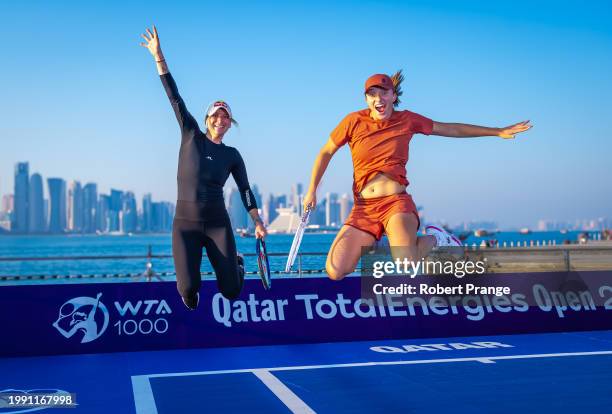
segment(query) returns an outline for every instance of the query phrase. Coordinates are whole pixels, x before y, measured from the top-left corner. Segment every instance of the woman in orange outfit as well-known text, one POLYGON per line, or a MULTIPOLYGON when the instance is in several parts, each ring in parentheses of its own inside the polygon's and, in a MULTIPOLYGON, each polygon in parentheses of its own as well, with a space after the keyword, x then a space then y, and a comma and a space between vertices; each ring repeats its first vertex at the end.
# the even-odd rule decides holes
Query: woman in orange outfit
POLYGON ((503 128, 493 128, 466 124, 437 122, 418 114, 405 110, 397 110, 403 77, 400 71, 391 77, 384 74, 377 74, 367 78, 364 89, 367 109, 348 114, 332 132, 327 142, 319 152, 313 167, 309 189, 304 199, 304 208, 314 208, 316 204, 316 190, 331 158, 340 147, 348 143, 351 151, 354 169, 354 182, 353 186, 354 206, 347 220, 337 235, 330 249, 326 263, 326 269, 330 279, 339 280, 354 271, 361 255, 362 247, 369 247, 386 232, 394 257, 406 257, 410 260, 421 260, 434 246, 456 246, 461 244, 454 236, 435 226, 427 226, 425 236, 416 237, 420 224, 415 205, 410 195, 405 192, 409 182, 406 177, 409 143, 414 134, 434 135, 459 138, 468 137, 494 136, 509 139, 531 128, 528 120, 503 128), (393 246, 401 246, 401 253, 393 250, 393 246))

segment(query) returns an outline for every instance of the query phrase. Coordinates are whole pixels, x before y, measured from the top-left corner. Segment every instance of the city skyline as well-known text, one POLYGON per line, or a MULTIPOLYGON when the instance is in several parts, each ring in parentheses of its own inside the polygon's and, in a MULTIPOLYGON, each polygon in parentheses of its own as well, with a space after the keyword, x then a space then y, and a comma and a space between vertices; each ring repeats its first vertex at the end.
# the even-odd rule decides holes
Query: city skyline
POLYGON ((39 172, 30 174, 29 161, 15 162, 13 193, 1 195, 2 203, 0 214, 0 231, 15 234, 111 233, 156 232, 170 232, 175 207, 173 203, 163 201, 153 202, 151 193, 143 195, 140 210, 137 206, 136 198, 133 192, 111 188, 108 195, 98 191, 97 182, 87 182, 83 186, 79 180, 69 180, 59 177, 48 177, 45 181, 39 172))
MULTIPOLYGON (((113 188, 106 194, 99 192, 97 183, 89 182, 82 186, 80 180, 68 180, 56 177, 47 177, 47 187, 43 185, 43 178, 39 172, 29 173, 29 161, 14 163, 15 191, 19 185, 23 190, 1 195, 2 203, 0 214, 0 227, 8 221, 2 214, 10 213, 11 233, 23 233, 22 228, 28 229, 25 233, 53 233, 136 232, 169 231, 175 205, 167 201, 152 202, 152 193, 142 195, 139 209, 136 194, 132 191, 113 188), (163 224, 152 224, 152 204, 166 205, 167 217, 161 220, 159 216, 160 212, 154 213, 163 224), (75 214, 73 210, 81 212, 89 210, 89 214, 81 213, 75 214), (23 206, 23 202, 28 204, 27 210, 23 206), (14 208, 7 207, 10 202, 14 208)), ((428 216, 427 210, 420 206, 419 211, 422 223, 442 224, 459 231, 488 230, 517 230, 521 228, 529 228, 539 231, 578 230, 601 230, 612 227, 612 221, 609 217, 586 218, 576 218, 569 220, 541 218, 536 222, 513 228, 500 226, 497 221, 485 220, 472 220, 453 223, 444 222, 428 216)), ((253 183, 252 188, 257 205, 266 225, 270 225, 279 215, 277 209, 288 210, 301 216, 304 187, 302 183, 294 183, 287 194, 260 193, 258 185, 253 183)), ((347 193, 328 192, 318 201, 318 207, 311 216, 310 225, 337 230, 349 214, 353 201, 347 193)), ((243 229, 252 230, 253 225, 247 212, 243 207, 237 188, 231 185, 224 188, 224 194, 228 211, 234 230, 243 229)))
MULTIPOLYGON (((14 171, 14 193, 1 195, 2 205, 0 211, 0 230, 13 234, 49 234, 102 233, 167 232, 171 230, 171 224, 174 214, 175 204, 165 201, 153 202, 151 193, 143 194, 139 209, 134 192, 113 188, 106 194, 99 192, 97 182, 87 182, 83 186, 79 180, 50 177, 46 178, 47 186, 43 185, 43 176, 37 172, 30 174, 29 161, 15 162, 14 171)), ((300 182, 291 186, 290 194, 275 195, 271 193, 264 198, 259 191, 257 184, 252 185, 253 194, 259 210, 266 224, 272 224, 278 216, 290 212, 300 216, 302 212, 303 186, 300 182)), ((340 197, 335 193, 327 193, 319 208, 311 217, 311 225, 327 229, 338 229, 347 217, 352 205, 345 193, 340 197)), ((245 230, 252 231, 254 226, 248 213, 244 207, 239 193, 235 187, 228 186, 224 190, 226 205, 233 229, 238 232, 245 230)), ((285 232, 291 229, 280 227, 278 231, 285 232)))

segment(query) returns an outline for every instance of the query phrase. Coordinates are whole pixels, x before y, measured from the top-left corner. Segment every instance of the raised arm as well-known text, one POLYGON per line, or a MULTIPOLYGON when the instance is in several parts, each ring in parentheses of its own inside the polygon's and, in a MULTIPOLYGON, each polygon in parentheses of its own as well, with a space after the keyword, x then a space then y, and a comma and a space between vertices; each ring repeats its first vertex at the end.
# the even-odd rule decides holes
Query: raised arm
POLYGON ((326 170, 331 159, 339 148, 335 143, 331 137, 322 148, 316 158, 313 166, 309 188, 304 198, 303 203, 304 211, 308 208, 314 208, 316 205, 316 190, 326 170))
POLYGON ((444 123, 434 121, 432 135, 435 135, 458 138, 476 137, 491 136, 495 136, 507 139, 514 139, 516 134, 524 132, 530 129, 532 126, 529 121, 525 121, 502 128, 494 128, 458 123, 444 123))
POLYGON ((197 123, 193 117, 188 111, 184 102, 179 93, 175 82, 172 76, 169 72, 167 63, 161 49, 157 29, 153 25, 153 31, 147 28, 146 33, 141 35, 145 41, 139 44, 148 49, 155 60, 158 73, 174 111, 182 133, 197 129, 198 127, 197 123))

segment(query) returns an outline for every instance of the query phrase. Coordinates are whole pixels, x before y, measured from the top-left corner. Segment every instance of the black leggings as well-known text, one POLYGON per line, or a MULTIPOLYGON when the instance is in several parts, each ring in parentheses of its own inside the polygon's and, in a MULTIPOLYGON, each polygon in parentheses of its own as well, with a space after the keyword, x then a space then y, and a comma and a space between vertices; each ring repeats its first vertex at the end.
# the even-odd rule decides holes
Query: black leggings
POLYGON ((206 248, 206 253, 215 272, 219 290, 225 298, 232 300, 238 297, 242 289, 244 278, 244 273, 238 266, 236 246, 229 219, 225 211, 225 217, 209 223, 202 221, 191 221, 175 218, 173 223, 172 248, 177 280, 177 288, 180 295, 186 298, 193 298, 199 290, 201 285, 200 269, 202 258, 202 247, 206 248))

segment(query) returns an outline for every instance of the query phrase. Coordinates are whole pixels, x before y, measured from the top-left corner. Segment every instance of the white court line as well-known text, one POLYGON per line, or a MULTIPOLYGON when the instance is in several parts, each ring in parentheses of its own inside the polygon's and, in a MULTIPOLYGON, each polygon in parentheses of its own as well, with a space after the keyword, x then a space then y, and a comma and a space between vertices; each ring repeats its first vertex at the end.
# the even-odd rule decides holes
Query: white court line
POLYGON ((608 351, 578 352, 568 353, 534 354, 499 356, 470 357, 462 358, 452 358, 440 359, 418 360, 382 361, 374 362, 338 364, 318 365, 294 366, 260 368, 225 370, 175 373, 169 373, 142 375, 143 377, 154 378, 180 376, 203 375, 230 374, 233 373, 251 373, 257 369, 272 371, 303 370, 314 369, 334 368, 355 367, 387 365, 399 365, 422 364, 438 363, 457 362, 477 362, 482 359, 492 360, 515 359, 543 358, 554 357, 584 356, 599 355, 612 355, 612 350, 608 351))
POLYGON ((133 391, 136 408, 136 414, 157 414, 158 412, 155 404, 154 397, 149 379, 146 375, 140 376, 132 376, 133 391))
POLYGON ((283 403, 287 406, 292 413, 311 414, 315 414, 315 411, 311 409, 311 408, 283 383, 276 377, 266 370, 257 369, 253 370, 253 374, 259 378, 283 403))
POLYGON ((440 363, 465 362, 470 362, 493 363, 497 360, 505 360, 560 357, 585 356, 608 355, 612 355, 612 350, 607 351, 578 352, 566 353, 532 354, 499 356, 493 356, 457 358, 418 360, 383 361, 375 362, 319 365, 295 366, 243 369, 191 372, 156 374, 132 376, 135 402, 137 410, 137 414, 145 413, 149 413, 153 414, 157 413, 152 392, 148 378, 178 377, 189 376, 226 374, 241 373, 254 373, 257 371, 284 371, 318 369, 359 367, 374 366, 431 364, 440 363), (146 380, 146 386, 141 383, 146 380))

